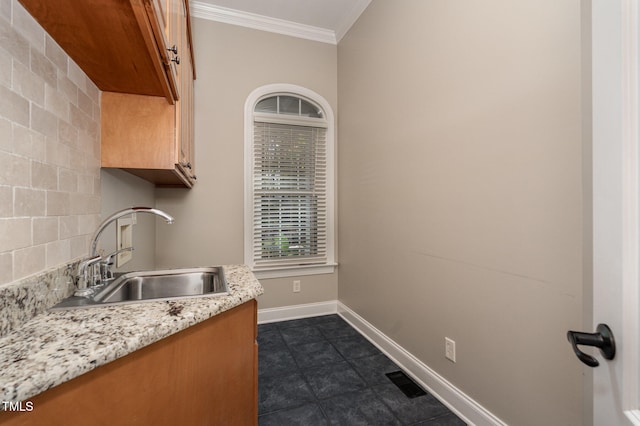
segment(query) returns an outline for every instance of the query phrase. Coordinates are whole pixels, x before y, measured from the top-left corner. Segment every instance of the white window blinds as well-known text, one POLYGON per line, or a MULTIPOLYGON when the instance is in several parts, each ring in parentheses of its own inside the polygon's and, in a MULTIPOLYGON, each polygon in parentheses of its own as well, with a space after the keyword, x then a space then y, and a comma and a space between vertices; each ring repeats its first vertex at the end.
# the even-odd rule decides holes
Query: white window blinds
POLYGON ((254 120, 253 167, 253 259, 256 270, 291 266, 321 264, 327 262, 327 157, 326 128, 303 124, 288 124, 278 120, 259 119, 254 120))

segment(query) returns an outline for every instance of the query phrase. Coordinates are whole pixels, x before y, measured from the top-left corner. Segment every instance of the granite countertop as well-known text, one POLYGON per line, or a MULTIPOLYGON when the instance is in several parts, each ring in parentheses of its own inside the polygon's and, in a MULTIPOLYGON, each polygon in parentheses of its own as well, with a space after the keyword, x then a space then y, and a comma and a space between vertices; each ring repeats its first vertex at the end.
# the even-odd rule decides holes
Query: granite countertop
POLYGON ((255 298, 264 292, 262 286, 245 265, 223 266, 230 293, 224 296, 210 296, 103 307, 48 312, 38 315, 0 339, 0 401, 24 401, 44 391, 164 338, 255 298))

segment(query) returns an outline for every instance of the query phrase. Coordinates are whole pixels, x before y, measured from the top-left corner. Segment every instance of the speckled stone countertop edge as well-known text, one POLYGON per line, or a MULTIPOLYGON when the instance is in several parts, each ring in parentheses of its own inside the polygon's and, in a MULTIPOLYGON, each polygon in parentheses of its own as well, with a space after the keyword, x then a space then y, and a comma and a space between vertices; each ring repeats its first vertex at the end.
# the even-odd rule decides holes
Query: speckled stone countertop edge
POLYGON ((229 294, 224 296, 210 296, 104 307, 48 312, 38 315, 0 339, 0 400, 13 402, 24 401, 38 394, 187 328, 258 297, 265 290, 245 265, 224 265, 224 271, 229 287, 229 294))

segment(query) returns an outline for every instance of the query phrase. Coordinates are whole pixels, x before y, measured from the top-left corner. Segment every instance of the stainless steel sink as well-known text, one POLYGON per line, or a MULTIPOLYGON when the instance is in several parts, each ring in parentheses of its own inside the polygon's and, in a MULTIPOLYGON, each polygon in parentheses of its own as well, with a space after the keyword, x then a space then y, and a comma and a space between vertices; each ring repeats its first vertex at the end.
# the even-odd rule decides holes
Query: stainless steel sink
POLYGON ((222 295, 228 294, 227 282, 221 267, 207 267, 203 268, 173 269, 166 270, 133 272, 124 274, 118 277, 112 282, 99 289, 96 294, 88 298, 73 296, 52 307, 52 310, 68 309, 131 303, 172 299, 222 295))

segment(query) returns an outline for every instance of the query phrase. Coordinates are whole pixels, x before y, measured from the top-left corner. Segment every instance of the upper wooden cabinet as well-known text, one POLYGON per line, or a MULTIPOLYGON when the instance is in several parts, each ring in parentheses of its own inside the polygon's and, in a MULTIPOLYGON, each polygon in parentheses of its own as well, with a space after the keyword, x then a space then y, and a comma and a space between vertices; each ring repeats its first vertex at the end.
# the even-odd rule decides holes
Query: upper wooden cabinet
POLYGON ((166 72, 165 59, 156 41, 148 11, 151 6, 148 0, 18 0, 25 8, 56 41, 102 91, 140 94, 165 97, 172 103, 175 99, 171 87, 177 84, 170 81, 172 75, 166 72))
POLYGON ((154 34, 154 40, 159 47, 166 73, 174 84, 170 87, 175 101, 173 105, 155 96, 103 92, 101 108, 102 117, 101 162, 103 167, 120 168, 162 186, 192 187, 196 180, 193 141, 193 81, 194 77, 188 8, 188 4, 182 0, 154 0, 145 3, 154 34))
POLYGON ((193 136, 193 82, 195 76, 188 0, 19 0, 29 12, 83 70, 102 92, 101 119, 102 167, 121 168, 161 186, 191 187, 195 183, 193 136))

